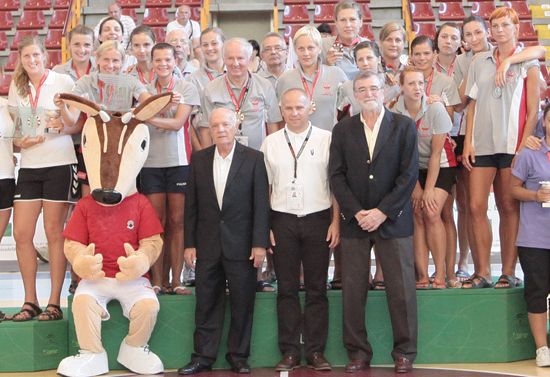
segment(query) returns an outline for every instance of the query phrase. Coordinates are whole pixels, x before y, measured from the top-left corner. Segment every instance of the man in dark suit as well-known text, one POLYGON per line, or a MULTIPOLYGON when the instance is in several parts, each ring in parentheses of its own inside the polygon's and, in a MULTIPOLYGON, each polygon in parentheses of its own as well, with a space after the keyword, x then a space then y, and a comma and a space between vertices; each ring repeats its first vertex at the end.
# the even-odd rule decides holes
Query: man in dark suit
POLYGON ((196 261, 196 304, 194 344, 194 352, 189 363, 178 370, 179 374, 188 375, 210 370, 216 358, 223 328, 226 281, 230 292, 231 320, 226 358, 230 364, 232 371, 239 373, 251 373, 247 361, 249 355, 256 284, 256 270, 264 261, 269 238, 269 207, 267 174, 262 153, 244 146, 235 141, 237 122, 235 111, 223 108, 212 110, 209 122, 214 145, 193 154, 188 192, 186 193, 184 254, 186 263, 192 267, 196 261))
POLYGON ((353 372, 368 368, 372 357, 372 348, 368 341, 365 323, 365 308, 368 289, 372 246, 376 244, 379 258, 385 279, 387 298, 394 339, 393 357, 395 361, 395 372, 402 373, 410 371, 416 354, 417 346, 417 317, 413 247, 412 243, 413 223, 411 195, 417 180, 418 166, 417 134, 414 122, 409 118, 393 113, 383 107, 382 83, 376 74, 364 73, 354 78, 354 94, 361 107, 361 113, 341 121, 334 128, 331 142, 329 168, 331 187, 341 210, 341 243, 342 247, 344 342, 350 361, 346 367, 346 372, 353 372))

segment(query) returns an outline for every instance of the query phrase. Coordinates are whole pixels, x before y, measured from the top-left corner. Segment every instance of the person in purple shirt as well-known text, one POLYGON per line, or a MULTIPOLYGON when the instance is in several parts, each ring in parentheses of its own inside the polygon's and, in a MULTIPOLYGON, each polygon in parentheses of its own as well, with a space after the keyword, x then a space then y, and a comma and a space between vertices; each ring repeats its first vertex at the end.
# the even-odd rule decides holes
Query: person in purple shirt
POLYGON ((517 156, 512 172, 512 194, 514 198, 520 201, 520 220, 516 243, 520 261, 525 277, 525 286, 524 295, 527 305, 529 323, 536 346, 536 365, 540 367, 550 366, 550 351, 547 346, 546 328, 547 324, 547 298, 550 291, 550 234, 547 229, 550 221, 550 105, 547 105, 543 112, 543 125, 546 135, 541 141, 541 146, 537 151, 525 147, 517 156))

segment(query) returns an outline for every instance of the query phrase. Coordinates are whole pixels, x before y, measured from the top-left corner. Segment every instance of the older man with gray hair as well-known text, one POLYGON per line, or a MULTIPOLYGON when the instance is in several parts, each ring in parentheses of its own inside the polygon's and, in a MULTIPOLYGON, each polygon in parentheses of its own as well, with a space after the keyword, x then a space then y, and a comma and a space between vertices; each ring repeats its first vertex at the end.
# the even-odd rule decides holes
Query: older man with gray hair
MULTIPOLYGON (((112 2, 108 7, 108 15, 120 21, 123 26, 123 38, 122 45, 126 48, 127 44, 128 46, 129 37, 132 32, 136 27, 134 20, 129 16, 122 14, 122 7, 116 2, 112 2)), ((94 33, 97 40, 99 33, 99 27, 101 24, 107 17, 103 17, 97 24, 94 29, 94 33)))
POLYGON ((188 364, 178 370, 178 374, 189 375, 209 370, 216 359, 223 328, 226 282, 229 290, 231 317, 226 358, 234 373, 251 373, 247 360, 250 350, 257 270, 263 263, 269 243, 269 207, 267 174, 262 153, 236 142, 237 124, 236 114, 232 109, 216 108, 210 113, 209 128, 214 145, 195 153, 192 158, 191 170, 185 206, 185 218, 184 257, 188 266, 195 266, 196 276, 196 297, 194 351, 188 364))
POLYGON ((223 58, 227 73, 216 78, 208 83, 201 99, 201 105, 202 117, 199 123, 201 140, 204 145, 211 145, 211 140, 209 134, 207 121, 215 108, 221 107, 231 109, 237 114, 237 142, 255 149, 259 149, 266 135, 266 123, 267 125, 267 133, 272 133, 279 129, 279 124, 282 120, 274 88, 268 80, 256 74, 248 72, 248 68, 252 54, 252 47, 249 42, 242 38, 231 38, 224 43, 223 52, 223 58))

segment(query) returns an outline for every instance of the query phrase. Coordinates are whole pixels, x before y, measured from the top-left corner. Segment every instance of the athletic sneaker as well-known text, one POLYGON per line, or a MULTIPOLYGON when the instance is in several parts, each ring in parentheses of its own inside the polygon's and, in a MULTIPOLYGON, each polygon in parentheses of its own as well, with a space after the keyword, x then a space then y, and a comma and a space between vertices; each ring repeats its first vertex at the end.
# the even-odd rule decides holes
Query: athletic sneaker
POLYGON ((539 367, 545 367, 550 366, 550 349, 546 346, 545 346, 538 348, 536 351, 536 365, 539 367))

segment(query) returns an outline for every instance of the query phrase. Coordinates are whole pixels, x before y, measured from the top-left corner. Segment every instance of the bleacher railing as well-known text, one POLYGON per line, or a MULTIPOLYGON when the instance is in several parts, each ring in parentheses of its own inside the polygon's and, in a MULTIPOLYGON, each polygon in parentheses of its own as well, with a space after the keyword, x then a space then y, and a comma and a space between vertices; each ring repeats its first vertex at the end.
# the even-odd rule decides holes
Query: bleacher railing
POLYGON ((65 25, 63 31, 63 37, 61 42, 62 52, 62 62, 64 63, 70 58, 67 43, 67 38, 68 34, 74 27, 80 23, 81 13, 82 9, 81 4, 81 0, 71 0, 70 2, 69 11, 66 18, 65 25))

